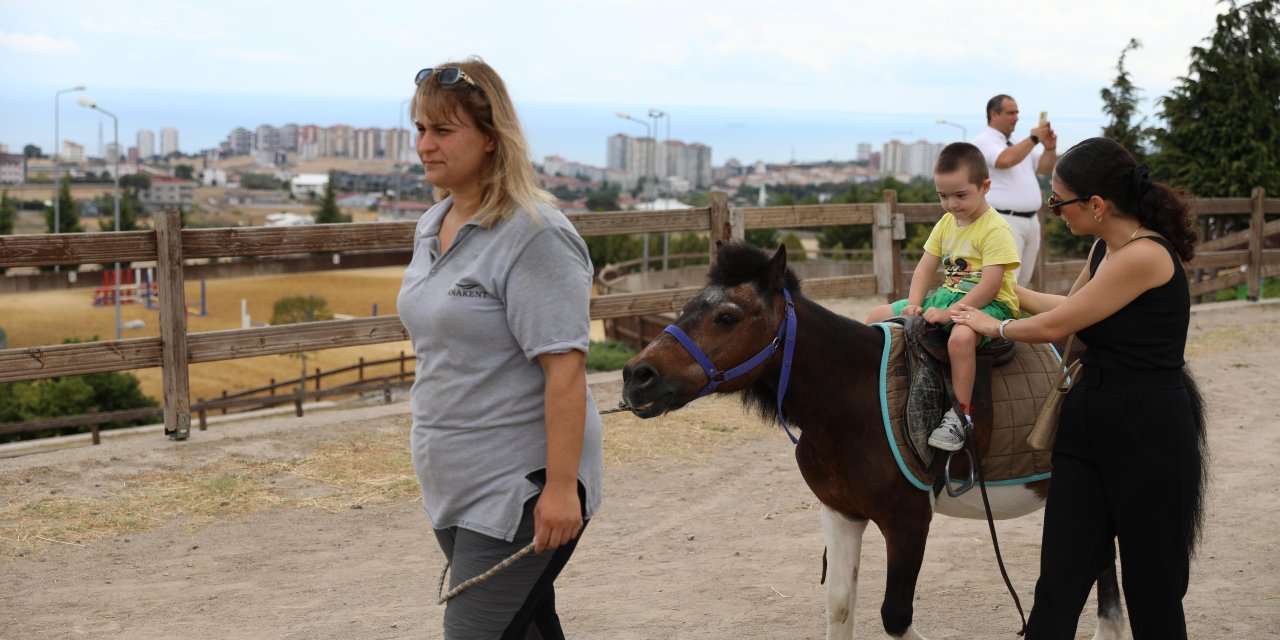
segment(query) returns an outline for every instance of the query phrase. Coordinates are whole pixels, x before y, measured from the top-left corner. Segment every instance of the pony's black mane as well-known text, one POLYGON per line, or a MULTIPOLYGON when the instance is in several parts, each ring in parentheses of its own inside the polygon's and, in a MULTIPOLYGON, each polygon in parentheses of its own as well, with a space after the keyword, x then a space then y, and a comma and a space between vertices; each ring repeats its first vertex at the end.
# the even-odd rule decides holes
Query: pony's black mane
MULTIPOLYGON (((708 276, 708 284, 714 286, 734 286, 749 282, 754 283, 763 292, 770 292, 770 256, 760 249, 748 243, 736 241, 719 245, 717 252, 717 262, 712 266, 708 276)), ((784 284, 794 295, 800 293, 800 280, 788 266, 784 276, 784 284)))
MULTIPOLYGON (((747 283, 753 283, 763 295, 771 295, 771 256, 755 246, 740 241, 719 245, 716 264, 712 266, 708 278, 708 285, 729 287, 747 283)), ((859 328, 866 330, 866 325, 836 313, 802 295, 800 289, 801 281, 788 266, 784 275, 784 285, 791 293, 797 308, 807 308, 807 329, 814 334, 842 336, 842 340, 858 340, 859 328)), ((776 421, 776 391, 773 385, 762 378, 740 392, 739 397, 745 408, 768 421, 776 421)), ((870 336, 871 342, 879 339, 879 331, 870 336)), ((872 348, 878 349, 883 342, 872 342, 872 348)))

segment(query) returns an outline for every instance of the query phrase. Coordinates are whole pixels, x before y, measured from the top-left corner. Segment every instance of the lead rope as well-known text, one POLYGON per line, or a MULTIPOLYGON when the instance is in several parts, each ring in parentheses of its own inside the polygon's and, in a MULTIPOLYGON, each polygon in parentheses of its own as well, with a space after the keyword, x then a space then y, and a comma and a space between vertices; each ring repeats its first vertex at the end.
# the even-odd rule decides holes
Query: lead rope
MULTIPOLYGON (((452 563, 447 561, 439 576, 437 592, 437 605, 443 605, 470 587, 483 582, 495 575, 527 555, 534 550, 536 544, 532 542, 483 573, 465 581, 452 589, 447 593, 443 593, 445 581, 452 563)), ((629 406, 621 400, 616 408, 599 411, 600 416, 630 410, 629 406)))

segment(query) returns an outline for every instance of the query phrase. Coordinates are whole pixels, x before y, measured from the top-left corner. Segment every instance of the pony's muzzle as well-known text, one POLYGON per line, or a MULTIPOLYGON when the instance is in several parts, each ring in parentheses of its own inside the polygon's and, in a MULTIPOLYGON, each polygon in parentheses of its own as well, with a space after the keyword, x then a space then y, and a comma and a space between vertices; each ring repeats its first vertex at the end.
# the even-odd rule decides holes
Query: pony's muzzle
POLYGON ((629 363, 623 367, 623 373, 624 387, 636 390, 643 390, 654 384, 659 378, 659 374, 656 368, 647 362, 642 362, 635 365, 629 363))

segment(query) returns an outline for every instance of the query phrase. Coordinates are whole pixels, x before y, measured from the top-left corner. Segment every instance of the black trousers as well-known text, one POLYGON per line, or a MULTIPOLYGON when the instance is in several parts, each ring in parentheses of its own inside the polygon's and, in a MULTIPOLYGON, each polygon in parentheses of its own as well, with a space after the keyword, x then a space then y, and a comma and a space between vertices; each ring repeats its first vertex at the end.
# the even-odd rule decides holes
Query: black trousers
POLYGON ((1100 572, 1114 560, 1115 541, 1118 537, 1124 595, 1134 640, 1174 640, 1187 638, 1182 603, 1189 581, 1188 517, 1187 508, 1200 490, 1201 464, 1194 409, 1181 371, 1145 376, 1086 370, 1064 403, 1053 456, 1053 477, 1046 508, 1041 555, 1041 570, 1027 632, 1028 640, 1073 639, 1087 597, 1100 572))

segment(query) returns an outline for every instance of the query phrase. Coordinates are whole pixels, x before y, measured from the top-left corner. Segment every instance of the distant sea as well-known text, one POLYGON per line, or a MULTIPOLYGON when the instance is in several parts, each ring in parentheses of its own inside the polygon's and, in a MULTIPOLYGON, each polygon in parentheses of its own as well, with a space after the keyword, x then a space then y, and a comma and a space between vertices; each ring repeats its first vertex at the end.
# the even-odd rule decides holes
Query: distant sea
MULTIPOLYGON (((721 108, 651 105, 670 113, 670 123, 664 118, 657 120, 658 139, 669 138, 711 145, 714 165, 733 157, 745 164, 761 160, 771 163, 854 160, 859 142, 870 142, 875 152, 888 140, 946 142, 962 139, 960 128, 936 123, 939 118, 962 125, 970 139, 985 127, 981 104, 966 112, 910 113, 865 113, 833 111, 754 109, 747 105, 721 108)), ((157 130, 165 126, 179 129, 181 150, 188 153, 215 146, 236 126, 252 130, 262 124, 280 126, 287 123, 389 128, 397 127, 399 100, 367 98, 319 98, 294 96, 93 91, 93 98, 120 118, 120 140, 124 147, 135 145, 138 129, 157 130)), ((613 134, 646 135, 646 127, 615 115, 621 110, 652 124, 647 105, 517 103, 536 161, 550 154, 597 166, 605 165, 607 138, 613 134)), ((0 123, 0 142, 8 143, 12 152, 19 152, 24 144, 35 143, 47 152, 53 145, 52 116, 47 98, 10 95, 2 101, 5 116, 0 123)), ((98 155, 98 121, 104 122, 105 143, 111 143, 111 121, 76 105, 72 96, 63 96, 60 137, 84 144, 89 155, 98 155)), ((1057 116, 1051 119, 1064 145, 1098 134, 1104 121, 1100 115, 1083 117, 1057 116)), ((1023 122, 1014 136, 1026 135, 1029 122, 1023 122)), ((411 127, 406 116, 400 124, 411 127)))

